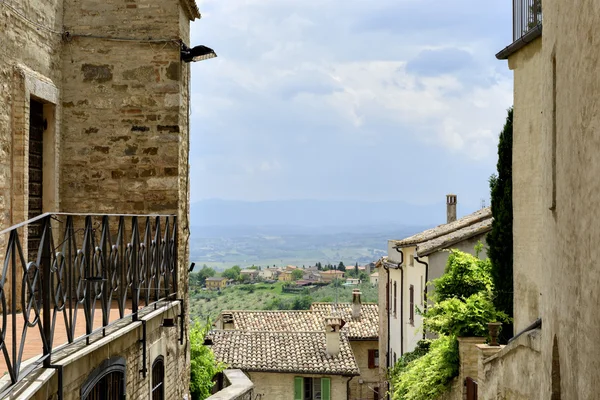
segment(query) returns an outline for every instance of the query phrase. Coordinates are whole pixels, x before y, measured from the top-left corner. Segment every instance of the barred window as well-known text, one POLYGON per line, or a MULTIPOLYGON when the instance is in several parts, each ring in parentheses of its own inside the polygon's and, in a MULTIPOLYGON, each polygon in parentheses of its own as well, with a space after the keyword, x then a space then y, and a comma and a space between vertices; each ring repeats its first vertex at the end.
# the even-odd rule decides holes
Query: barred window
POLYGON ((158 356, 155 360, 152 366, 152 400, 164 400, 164 360, 163 356, 158 356))

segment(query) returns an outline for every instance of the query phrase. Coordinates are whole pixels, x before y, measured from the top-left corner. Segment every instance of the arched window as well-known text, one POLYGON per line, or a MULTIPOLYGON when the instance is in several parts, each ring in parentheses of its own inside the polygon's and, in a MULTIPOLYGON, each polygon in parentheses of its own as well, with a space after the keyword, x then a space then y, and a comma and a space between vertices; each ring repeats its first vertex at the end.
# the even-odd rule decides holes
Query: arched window
POLYGON ((99 367, 92 372, 81 389, 81 400, 124 400, 126 391, 125 375, 126 371, 125 359, 121 357, 114 357, 102 362, 99 367))
POLYGON ((164 360, 163 356, 158 356, 153 363, 152 368, 152 400, 164 400, 164 360))

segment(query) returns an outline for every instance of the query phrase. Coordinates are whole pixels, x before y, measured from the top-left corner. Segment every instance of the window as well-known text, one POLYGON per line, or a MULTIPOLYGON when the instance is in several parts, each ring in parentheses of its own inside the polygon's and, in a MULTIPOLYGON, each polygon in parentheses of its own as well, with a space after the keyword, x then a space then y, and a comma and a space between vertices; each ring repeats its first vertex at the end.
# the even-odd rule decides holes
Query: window
POLYGON ((415 308, 414 301, 414 286, 410 284, 409 289, 409 308, 410 306, 409 315, 409 323, 414 326, 414 306, 415 308))
POLYGON ((393 288, 393 313, 394 317, 396 317, 397 305, 397 283, 398 282, 394 281, 393 288))
POLYGON ((164 400, 164 360, 163 356, 158 356, 154 362, 152 368, 152 400, 164 400))
POLYGON ((421 276, 420 281, 420 305, 423 306, 424 298, 424 291, 423 280, 423 276, 421 276))
POLYGON ((373 398, 375 400, 379 400, 380 396, 379 398, 379 387, 376 387, 372 390, 374 391, 373 398))
POLYGON ((386 307, 388 314, 390 311, 390 297, 389 282, 386 282, 386 307))
POLYGON ((116 357, 103 361, 99 367, 95 369, 81 388, 81 399, 86 400, 125 400, 125 373, 126 369, 125 364, 125 359, 121 357, 116 357))
POLYGON ((331 387, 330 378, 302 377, 295 377, 294 382, 294 400, 330 400, 331 387))
POLYGON ((379 351, 374 349, 370 349, 369 351, 368 349, 368 368, 372 369, 375 368, 379 367, 379 351))

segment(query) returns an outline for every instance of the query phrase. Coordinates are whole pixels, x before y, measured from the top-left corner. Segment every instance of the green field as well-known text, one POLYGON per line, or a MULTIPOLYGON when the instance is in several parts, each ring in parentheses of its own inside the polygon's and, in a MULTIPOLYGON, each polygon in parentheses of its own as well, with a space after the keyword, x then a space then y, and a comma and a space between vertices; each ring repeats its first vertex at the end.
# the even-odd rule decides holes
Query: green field
POLYGON ((364 283, 358 286, 346 286, 336 287, 329 285, 319 288, 312 292, 305 291, 301 293, 282 293, 283 283, 278 282, 271 284, 266 283, 248 284, 242 284, 228 287, 221 292, 208 291, 197 288, 190 288, 190 315, 193 320, 204 320, 208 318, 213 319, 223 310, 252 310, 275 309, 309 309, 311 302, 334 302, 337 296, 338 302, 351 302, 353 289, 358 288, 362 291, 361 301, 366 302, 377 302, 377 287, 373 287, 370 283, 364 283))

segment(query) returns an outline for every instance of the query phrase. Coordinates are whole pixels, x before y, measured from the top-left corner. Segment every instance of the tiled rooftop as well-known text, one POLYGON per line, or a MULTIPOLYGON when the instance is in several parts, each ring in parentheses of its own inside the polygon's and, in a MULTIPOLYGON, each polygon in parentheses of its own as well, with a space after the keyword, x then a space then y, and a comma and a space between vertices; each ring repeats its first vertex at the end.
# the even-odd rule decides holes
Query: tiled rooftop
POLYGON ((321 374, 359 375, 359 370, 345 332, 340 334, 340 352, 335 356, 327 355, 326 350, 326 336, 323 328, 320 332, 279 332, 257 331, 221 330, 210 332, 208 336, 213 342, 212 348, 216 359, 225 363, 231 368, 238 368, 246 371, 279 372, 321 374))
POLYGON ((492 215, 490 206, 468 215, 453 222, 440 225, 436 227, 411 236, 402 240, 392 241, 395 246, 400 247, 417 246, 417 252, 419 256, 423 256, 471 237, 489 231, 491 228, 492 215))
POLYGON ((337 305, 333 303, 312 303, 311 310, 321 315, 320 320, 328 315, 333 315, 340 316, 346 323, 341 331, 347 331, 349 339, 378 339, 379 335, 379 320, 378 305, 374 303, 362 303, 360 317, 356 318, 352 318, 352 303, 338 303, 337 305))
POLYGON ((379 326, 378 304, 364 302, 361 306, 361 317, 352 319, 352 312, 351 303, 338 303, 334 310, 334 303, 312 303, 311 310, 299 311, 254 311, 250 310, 232 311, 224 311, 220 314, 231 314, 235 330, 247 331, 292 332, 304 331, 309 332, 324 332, 324 317, 331 315, 340 316, 346 323, 342 329, 343 333, 347 331, 349 339, 377 339, 379 326))

